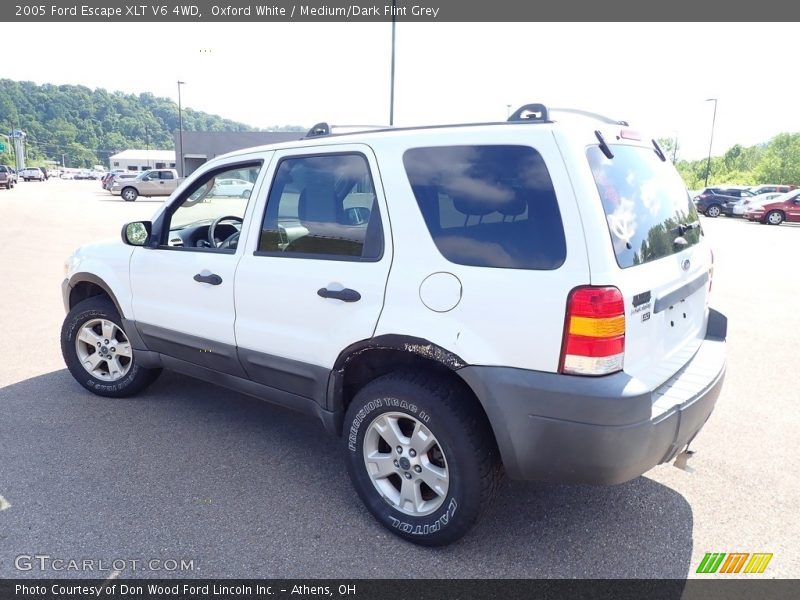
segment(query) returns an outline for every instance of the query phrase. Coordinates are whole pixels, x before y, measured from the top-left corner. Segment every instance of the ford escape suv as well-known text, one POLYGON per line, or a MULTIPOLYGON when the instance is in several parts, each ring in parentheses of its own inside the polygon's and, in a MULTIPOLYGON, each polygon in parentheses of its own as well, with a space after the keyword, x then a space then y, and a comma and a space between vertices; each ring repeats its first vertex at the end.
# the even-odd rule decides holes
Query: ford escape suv
POLYGON ((503 471, 512 478, 602 484, 626 482, 667 461, 686 462, 688 447, 712 413, 724 379, 726 318, 709 306, 713 256, 683 182, 658 145, 621 122, 588 113, 533 104, 522 107, 507 122, 339 133, 320 123, 302 140, 232 152, 206 163, 181 184, 150 221, 129 223, 122 230, 122 240, 81 247, 67 260, 63 294, 67 315, 60 335, 64 359, 75 380, 95 394, 117 398, 142 391, 164 367, 318 417, 329 432, 341 438, 344 458, 356 492, 382 526, 420 545, 443 545, 465 534, 488 505, 503 471), (218 195, 220 179, 244 180, 252 193, 239 197, 218 195))

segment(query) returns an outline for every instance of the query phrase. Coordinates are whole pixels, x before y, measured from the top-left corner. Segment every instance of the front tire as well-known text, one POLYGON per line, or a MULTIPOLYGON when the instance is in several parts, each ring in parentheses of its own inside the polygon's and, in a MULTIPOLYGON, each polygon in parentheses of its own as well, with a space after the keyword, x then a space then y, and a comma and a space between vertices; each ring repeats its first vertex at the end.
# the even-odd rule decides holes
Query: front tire
POLYGON ((136 200, 139 194, 136 189, 128 187, 123 189, 121 193, 121 197, 122 197, 124 201, 131 202, 136 200))
POLYGON ((478 520, 490 503, 502 474, 497 448, 485 417, 468 391, 435 374, 401 372, 383 376, 369 383, 357 393, 347 410, 344 427, 346 461, 353 485, 366 506, 382 525, 393 533, 414 543, 429 546, 442 546, 461 538, 478 520))
POLYGON ((773 210, 768 213, 765 218, 765 222, 770 225, 779 225, 783 222, 784 218, 783 213, 777 210, 773 210))
POLYGON ((83 387, 97 395, 116 398, 134 395, 152 383, 160 375, 161 369, 146 369, 138 365, 119 314, 111 301, 104 296, 94 296, 80 302, 71 309, 62 325, 61 338, 62 355, 71 374, 83 387))

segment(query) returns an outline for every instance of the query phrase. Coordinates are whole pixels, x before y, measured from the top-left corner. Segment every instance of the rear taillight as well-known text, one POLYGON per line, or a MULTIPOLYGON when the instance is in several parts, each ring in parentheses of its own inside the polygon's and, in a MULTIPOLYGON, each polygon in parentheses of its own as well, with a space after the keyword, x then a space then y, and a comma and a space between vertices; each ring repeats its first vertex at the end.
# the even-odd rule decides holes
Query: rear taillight
POLYGON ((624 300, 620 291, 614 287, 587 287, 575 288, 569 295, 565 323, 565 330, 559 370, 563 373, 577 375, 604 375, 622 370, 625 344, 625 321, 624 300))

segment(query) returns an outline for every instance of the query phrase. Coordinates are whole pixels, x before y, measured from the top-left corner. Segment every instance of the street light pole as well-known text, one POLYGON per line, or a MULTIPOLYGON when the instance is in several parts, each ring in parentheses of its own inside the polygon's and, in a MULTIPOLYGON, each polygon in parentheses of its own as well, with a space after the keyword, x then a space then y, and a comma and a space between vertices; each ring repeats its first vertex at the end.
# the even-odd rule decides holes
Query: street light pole
POLYGON ((674 131, 674 139, 673 152, 672 161, 674 165, 676 162, 677 153, 678 145, 678 130, 674 131))
POLYGON ((181 167, 180 174, 181 177, 185 177, 185 165, 183 157, 184 156, 183 141, 182 111, 181 96, 181 85, 185 85, 185 82, 179 80, 177 81, 178 89, 178 96, 179 118, 179 134, 180 156, 180 163, 181 167))
POLYGON ((392 0, 392 37, 391 60, 390 98, 390 106, 389 125, 393 127, 394 109, 394 99, 395 77, 395 54, 396 32, 396 0, 392 0))
POLYGON ((704 187, 708 187, 708 181, 710 173, 711 156, 715 123, 716 114, 717 106, 717 98, 710 98, 705 100, 714 102, 714 106, 710 139, 708 155, 706 173, 705 179, 705 183, 704 187))

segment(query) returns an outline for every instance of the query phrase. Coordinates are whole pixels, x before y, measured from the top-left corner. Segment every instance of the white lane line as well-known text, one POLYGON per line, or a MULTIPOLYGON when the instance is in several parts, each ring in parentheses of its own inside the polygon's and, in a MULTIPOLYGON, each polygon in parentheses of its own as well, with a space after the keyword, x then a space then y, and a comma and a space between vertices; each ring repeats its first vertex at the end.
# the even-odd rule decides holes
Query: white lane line
POLYGON ((10 508, 11 504, 2 496, 0 496, 0 511, 4 511, 10 508))

